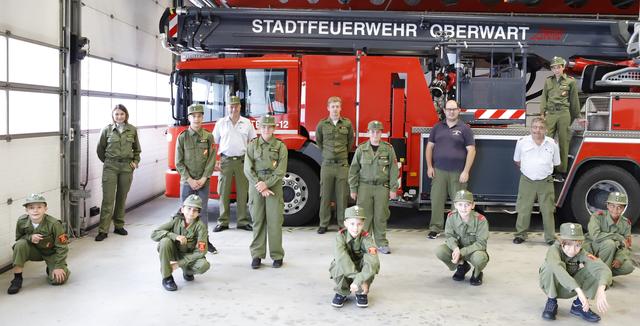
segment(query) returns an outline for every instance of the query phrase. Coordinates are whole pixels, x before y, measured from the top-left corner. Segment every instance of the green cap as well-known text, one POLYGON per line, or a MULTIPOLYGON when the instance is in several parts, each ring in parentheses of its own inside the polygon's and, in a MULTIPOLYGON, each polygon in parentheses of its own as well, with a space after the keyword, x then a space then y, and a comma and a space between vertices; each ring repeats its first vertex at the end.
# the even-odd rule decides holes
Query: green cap
POLYGON ((230 96, 228 104, 231 105, 237 105, 241 104, 240 98, 237 96, 230 96))
POLYGON ((345 210, 344 219, 352 218, 365 219, 366 219, 365 213, 363 208, 361 207, 356 205, 356 206, 349 207, 345 210))
POLYGON ((563 240, 584 240, 585 238, 583 232, 582 225, 575 223, 563 223, 560 227, 560 234, 559 238, 563 240))
POLYGON ((276 125, 276 121, 274 116, 270 115, 265 115, 261 117, 259 122, 260 126, 274 126, 276 125))
POLYGON ((200 104, 193 104, 188 107, 188 115, 190 115, 194 113, 203 113, 204 115, 204 106, 200 104))
POLYGON ((28 195, 24 204, 22 205, 26 207, 28 204, 35 203, 42 203, 46 204, 47 203, 45 197, 39 194, 32 194, 28 195))
POLYGON ((628 203, 628 199, 626 194, 619 192, 612 192, 608 195, 607 202, 608 203, 627 205, 628 203))
POLYGON ((194 207, 200 209, 202 209, 202 201, 198 195, 194 194, 192 194, 186 198, 183 204, 183 206, 187 206, 194 207))
POLYGON ((456 192, 454 196, 454 202, 468 202, 472 203, 474 202, 473 195, 470 191, 466 190, 460 190, 456 192))
POLYGON ((368 126, 368 130, 383 130, 383 126, 382 122, 376 120, 372 120, 374 121, 369 122, 368 126))
POLYGON ((551 62, 550 66, 554 66, 559 65, 565 66, 566 64, 566 62, 564 58, 556 56, 554 56, 551 62))

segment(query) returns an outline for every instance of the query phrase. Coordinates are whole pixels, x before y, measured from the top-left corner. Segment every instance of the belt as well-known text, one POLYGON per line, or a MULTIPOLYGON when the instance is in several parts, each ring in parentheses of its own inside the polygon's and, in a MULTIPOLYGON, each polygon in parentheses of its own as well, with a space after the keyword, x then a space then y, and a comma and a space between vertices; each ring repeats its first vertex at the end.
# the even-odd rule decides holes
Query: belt
POLYGON ((548 181, 554 178, 550 175, 548 176, 543 179, 538 180, 534 180, 529 178, 525 175, 521 173, 521 176, 527 180, 531 182, 535 182, 548 181))
POLYGON ((360 182, 371 185, 381 185, 387 188, 389 188, 389 184, 385 181, 370 181, 360 180, 360 182))
POLYGON ((347 159, 337 160, 335 160, 323 159, 322 163, 333 164, 345 164, 347 163, 347 159))
POLYGON ((242 160, 244 159, 244 155, 240 156, 228 156, 224 154, 221 154, 221 157, 224 158, 234 160, 242 160))
POLYGON ((133 160, 131 159, 120 159, 108 158, 104 161, 112 162, 125 163, 131 162, 133 160))
POLYGON ((262 170, 256 170, 256 173, 259 174, 265 175, 270 174, 274 171, 271 169, 264 169, 262 170))
POLYGON ((547 110, 552 111, 558 111, 569 110, 569 107, 563 105, 549 104, 551 105, 547 105, 547 110))

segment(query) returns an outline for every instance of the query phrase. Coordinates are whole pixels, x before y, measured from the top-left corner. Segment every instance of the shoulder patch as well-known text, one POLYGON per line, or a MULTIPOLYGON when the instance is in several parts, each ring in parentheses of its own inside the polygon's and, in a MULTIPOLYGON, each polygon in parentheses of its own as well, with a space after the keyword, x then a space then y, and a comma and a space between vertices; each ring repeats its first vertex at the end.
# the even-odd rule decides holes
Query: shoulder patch
POLYGON ((368 249, 368 253, 372 255, 377 255, 377 248, 375 247, 369 247, 368 249))
POLYGON ((586 255, 590 260, 594 261, 598 259, 598 257, 597 257, 592 254, 588 254, 586 255))
POLYGON ((64 233, 59 236, 58 237, 58 241, 62 244, 67 244, 68 242, 68 237, 66 233, 64 233))
POLYGON ((479 214, 479 212, 477 215, 477 219, 480 221, 485 221, 486 219, 486 218, 483 214, 479 214))
POLYGON ((604 216, 605 215, 604 211, 600 210, 599 209, 596 213, 596 215, 600 216, 604 216))
POLYGON ((343 234, 344 234, 344 233, 346 230, 346 228, 343 228, 339 230, 338 233, 343 234))
POLYGON ((370 235, 369 234, 367 231, 363 231, 362 230, 361 235, 366 237, 370 235))
POLYGON ((455 214, 456 212, 457 211, 454 210, 450 211, 447 215, 447 217, 449 217, 455 214))
POLYGON ((627 222, 630 226, 632 225, 631 220, 627 218, 625 218, 627 222))
POLYGON ((198 250, 201 252, 206 252, 207 248, 207 244, 203 241, 199 241, 197 247, 198 245, 198 250))

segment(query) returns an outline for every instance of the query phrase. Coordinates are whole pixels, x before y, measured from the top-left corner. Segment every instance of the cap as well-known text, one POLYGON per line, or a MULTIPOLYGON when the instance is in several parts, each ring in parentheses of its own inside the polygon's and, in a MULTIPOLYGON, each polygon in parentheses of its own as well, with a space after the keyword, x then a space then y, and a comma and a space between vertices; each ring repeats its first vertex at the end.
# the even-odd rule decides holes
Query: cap
POLYGON ((619 192, 611 192, 608 196, 606 203, 611 203, 616 204, 627 205, 628 203, 628 199, 626 194, 619 192))
POLYGON ((345 210, 344 219, 351 218, 367 219, 366 218, 365 213, 363 208, 359 206, 355 206, 349 207, 345 210))
POLYGON ((369 122, 368 126, 368 130, 383 130, 383 125, 380 121, 374 120, 370 122, 369 122))
POLYGON ((42 203, 46 204, 47 203, 45 197, 39 194, 32 194, 28 195, 23 206, 25 206, 25 208, 28 204, 35 203, 42 203))
POLYGON ((550 66, 560 65, 565 66, 566 64, 566 62, 564 58, 556 56, 554 56, 551 62, 550 66))
POLYGON ((241 104, 240 98, 237 96, 231 96, 229 99, 229 100, 228 104, 231 105, 241 104))
POLYGON ((460 190, 456 192, 454 196, 454 202, 468 202, 472 203, 474 202, 473 195, 470 191, 466 190, 460 190))
POLYGON ((563 223, 560 227, 560 234, 559 238, 563 240, 584 240, 585 238, 583 232, 582 225, 575 223, 563 223))
POLYGON ((271 115, 265 115, 261 117, 259 123, 260 126, 275 126, 276 124, 275 117, 271 115))
POLYGON ((202 201, 198 195, 194 194, 192 194, 186 198, 183 204, 183 206, 187 206, 194 207, 200 209, 202 209, 202 201))
POLYGON ((200 104, 193 104, 188 107, 188 115, 190 115, 194 113, 203 113, 204 115, 204 106, 200 104))

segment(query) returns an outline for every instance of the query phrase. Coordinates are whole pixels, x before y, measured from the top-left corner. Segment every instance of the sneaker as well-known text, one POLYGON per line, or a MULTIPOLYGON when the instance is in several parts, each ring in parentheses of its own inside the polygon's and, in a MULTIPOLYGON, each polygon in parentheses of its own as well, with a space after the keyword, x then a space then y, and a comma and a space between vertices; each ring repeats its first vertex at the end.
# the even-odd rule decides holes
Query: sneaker
POLYGON ((184 280, 189 282, 194 281, 195 278, 193 274, 190 274, 184 271, 183 272, 183 278, 184 280))
MULTIPOLYGON (((483 272, 480 272, 480 273, 477 277, 473 276, 470 279, 470 284, 474 286, 478 286, 482 285, 483 281, 483 272)), ((475 275, 475 270, 474 273, 475 275)))
POLYGON ((521 237, 516 237, 513 239, 513 243, 516 244, 520 244, 526 241, 525 240, 525 239, 521 237))
POLYGON ((278 260, 274 260, 272 266, 274 268, 278 268, 282 267, 283 263, 283 259, 276 259, 278 260))
POLYGON ((368 307, 368 298, 367 294, 356 294, 356 303, 358 307, 364 308, 368 307))
POLYGON ((434 231, 430 231, 427 236, 430 239, 436 239, 439 235, 439 233, 434 231))
POLYGON ((258 269, 261 265, 261 259, 259 258, 253 258, 251 264, 251 268, 254 269, 258 269))
POLYGON ((115 228, 113 232, 120 235, 124 236, 128 235, 128 233, 126 229, 122 228, 115 228))
POLYGON ((109 234, 100 232, 95 238, 95 241, 102 241, 108 237, 108 235, 109 234))
POLYGON ((320 234, 324 234, 326 233, 328 228, 327 227, 323 227, 321 226, 317 229, 317 233, 320 234))
POLYGON ((553 298, 548 298, 544 310, 542 314, 542 318, 546 320, 555 320, 556 318, 557 310, 558 308, 557 299, 553 298))
POLYGON ((214 232, 220 232, 228 229, 229 227, 225 225, 217 224, 213 231, 214 232))
POLYGON ((452 279, 455 281, 463 281, 465 278, 466 272, 467 274, 470 269, 470 265, 465 261, 462 265, 458 265, 455 273, 453 274, 452 279))
POLYGON ((382 246, 377 248, 378 252, 385 254, 389 254, 391 253, 390 248, 389 246, 382 246))
POLYGON ((16 277, 11 281, 10 286, 7 291, 7 293, 11 295, 14 294, 18 293, 22 286, 23 279, 21 278, 16 277))
POLYGON ((210 242, 208 242, 208 252, 212 253, 213 254, 217 254, 218 252, 215 246, 210 242))
POLYGON ((169 277, 163 279, 162 282, 163 287, 168 291, 176 291, 178 288, 173 278, 173 276, 169 276, 169 277))
POLYGON ((237 229, 240 229, 248 231, 253 231, 253 229, 251 225, 247 224, 248 225, 237 226, 237 229))
POLYGON ((347 299, 347 296, 339 295, 341 294, 336 293, 331 303, 332 306, 339 308, 343 307, 344 303, 347 299))
POLYGON ((597 322, 601 320, 600 316, 595 313, 590 309, 587 312, 583 311, 583 307, 582 304, 579 299, 575 299, 571 306, 570 313, 576 316, 580 317, 586 321, 591 322, 597 322))

